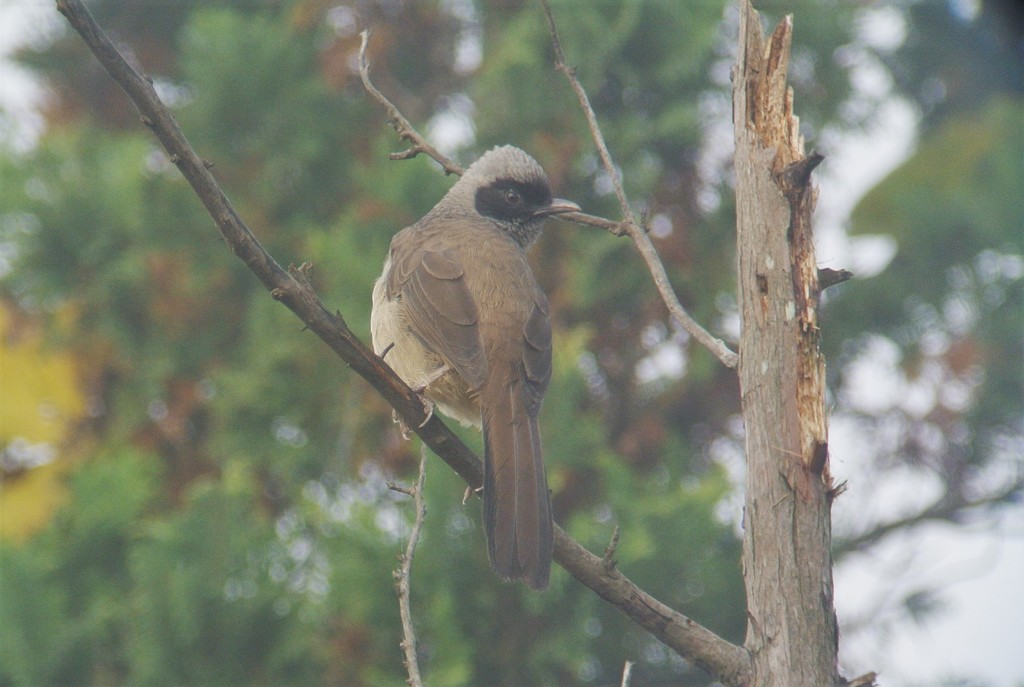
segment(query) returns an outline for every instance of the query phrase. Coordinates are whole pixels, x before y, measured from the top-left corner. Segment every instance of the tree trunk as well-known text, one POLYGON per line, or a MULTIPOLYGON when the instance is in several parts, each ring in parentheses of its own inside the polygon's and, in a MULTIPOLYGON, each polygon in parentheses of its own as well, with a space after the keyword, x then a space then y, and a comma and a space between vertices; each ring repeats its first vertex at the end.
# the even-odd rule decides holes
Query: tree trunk
POLYGON ((819 350, 816 311, 819 290, 810 221, 817 194, 808 177, 821 159, 817 154, 805 157, 796 117, 792 113, 792 91, 785 85, 793 20, 786 16, 766 43, 759 16, 746 0, 742 4, 738 61, 733 76, 739 293, 742 305, 742 333, 740 345, 740 381, 746 433, 747 482, 744 521, 743 567, 748 603, 747 648, 753 660, 753 684, 757 687, 821 686, 838 684, 837 661, 838 632, 833 602, 830 507, 833 494, 828 464, 824 363, 819 350))

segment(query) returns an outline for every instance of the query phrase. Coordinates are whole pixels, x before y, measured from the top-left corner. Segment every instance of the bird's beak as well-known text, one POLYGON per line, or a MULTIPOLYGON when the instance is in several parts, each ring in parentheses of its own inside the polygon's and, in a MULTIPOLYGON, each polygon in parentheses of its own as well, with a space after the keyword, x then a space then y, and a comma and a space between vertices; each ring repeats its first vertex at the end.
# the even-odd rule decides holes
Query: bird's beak
POLYGON ((554 198, 551 204, 535 212, 535 215, 543 217, 581 211, 581 208, 575 203, 566 199, 554 198))

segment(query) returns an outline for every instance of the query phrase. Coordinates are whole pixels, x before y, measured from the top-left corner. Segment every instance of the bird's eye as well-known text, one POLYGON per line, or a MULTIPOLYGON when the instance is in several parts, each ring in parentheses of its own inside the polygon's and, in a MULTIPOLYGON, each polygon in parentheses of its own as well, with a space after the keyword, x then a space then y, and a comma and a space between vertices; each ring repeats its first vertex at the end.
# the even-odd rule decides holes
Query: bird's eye
POLYGON ((507 204, 511 206, 515 206, 519 205, 522 199, 520 193, 513 189, 510 189, 505 191, 504 199, 507 204))

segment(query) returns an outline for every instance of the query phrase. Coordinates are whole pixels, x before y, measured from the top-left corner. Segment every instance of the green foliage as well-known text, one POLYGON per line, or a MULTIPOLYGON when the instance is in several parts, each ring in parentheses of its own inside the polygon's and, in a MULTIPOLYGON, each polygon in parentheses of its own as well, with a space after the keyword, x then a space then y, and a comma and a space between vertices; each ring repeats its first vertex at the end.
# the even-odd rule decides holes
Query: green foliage
MULTIPOLYGON (((943 384, 965 385, 970 396, 956 415, 945 415, 951 401, 936 399, 937 412, 923 420, 951 425, 967 419, 971 433, 949 432, 954 439, 946 450, 957 453, 961 465, 984 465, 998 452, 1000 443, 1017 434, 1024 409, 1024 371, 1019 363, 1020 334, 1024 329, 1024 238, 1020 231, 1020 199, 1024 194, 1024 109, 1021 102, 995 97, 980 111, 946 119, 908 161, 864 198, 852 218, 854 231, 891 235, 899 248, 887 270, 858 286, 856 295, 847 290, 830 306, 826 327, 838 339, 867 341, 870 335, 883 335, 904 349, 903 367, 913 380, 931 363, 940 366, 943 384)), ((854 359, 863 348, 848 344, 844 356, 854 359)))
POLYGON ((1021 68, 1020 41, 1024 20, 1020 4, 1012 0, 992 0, 973 6, 969 5, 946 7, 939 3, 907 3, 907 38, 898 49, 882 56, 890 70, 897 87, 920 105, 927 129, 941 124, 948 118, 973 111, 995 95, 1018 99, 1024 95, 1024 72, 1021 68))
POLYGON ((132 540, 140 531, 140 520, 160 497, 155 464, 130 451, 99 458, 75 473, 71 486, 71 500, 77 507, 63 510, 39 536, 24 548, 0 543, 0 576, 4 591, 0 596, 0 626, 10 629, 0 637, 0 684, 53 686, 77 683, 93 671, 114 676, 122 670, 126 659, 126 596, 132 587, 127 562, 132 540))
POLYGON ((228 190, 245 187, 239 195, 239 210, 260 228, 284 229, 298 222, 324 222, 333 217, 346 193, 352 158, 359 142, 346 134, 346 125, 367 109, 369 103, 340 98, 330 91, 318 70, 316 45, 319 37, 311 30, 286 30, 287 11, 248 13, 222 8, 197 11, 181 36, 182 87, 186 92, 182 121, 192 135, 193 144, 218 165, 222 165, 228 190))
POLYGON ((149 523, 131 549, 127 567, 134 583, 130 592, 131 624, 127 638, 131 653, 131 674, 135 683, 145 685, 184 684, 273 684, 286 676, 298 682, 315 670, 306 655, 290 656, 286 634, 295 620, 277 612, 274 603, 285 596, 273 576, 268 576, 267 553, 274 544, 273 531, 265 520, 254 522, 254 485, 241 466, 229 465, 221 481, 198 480, 187 492, 185 506, 178 514, 149 523), (248 657, 263 656, 259 664, 253 664, 248 657), (195 656, 193 661, 181 662, 181 656, 195 656))

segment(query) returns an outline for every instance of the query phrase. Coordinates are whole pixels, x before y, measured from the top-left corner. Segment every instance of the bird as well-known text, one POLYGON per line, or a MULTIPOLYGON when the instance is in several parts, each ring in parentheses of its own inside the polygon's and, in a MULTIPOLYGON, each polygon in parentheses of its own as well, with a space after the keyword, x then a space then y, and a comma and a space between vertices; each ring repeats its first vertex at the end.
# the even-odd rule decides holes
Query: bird
POLYGON ((426 216, 393 236, 382 273, 373 286, 371 320, 372 348, 411 388, 419 392, 432 412, 433 407, 464 425, 482 429, 484 450, 483 517, 490 562, 497 575, 508 581, 519 580, 538 591, 548 587, 553 543, 553 522, 540 436, 538 417, 552 374, 552 334, 548 302, 527 261, 527 250, 539 236, 547 218, 581 210, 577 203, 553 197, 548 178, 538 161, 519 148, 507 145, 492 148, 475 161, 426 216))

